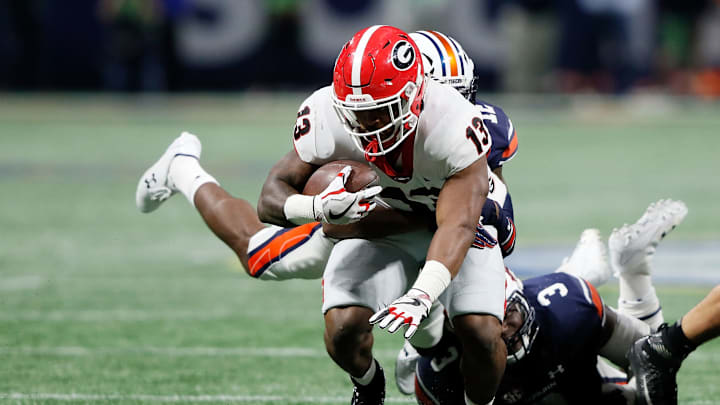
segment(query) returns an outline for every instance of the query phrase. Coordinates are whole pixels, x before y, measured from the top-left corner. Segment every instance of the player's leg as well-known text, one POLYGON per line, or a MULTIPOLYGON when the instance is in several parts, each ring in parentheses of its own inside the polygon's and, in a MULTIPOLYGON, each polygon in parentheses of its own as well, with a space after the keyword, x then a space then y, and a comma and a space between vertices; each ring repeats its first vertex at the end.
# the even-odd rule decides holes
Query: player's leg
POLYGON ((661 239, 683 220, 687 213, 687 208, 682 201, 661 200, 650 205, 646 211, 638 221, 631 225, 626 225, 613 231, 608 241, 610 256, 610 261, 616 274, 620 280, 620 291, 618 303, 618 308, 620 312, 642 320, 650 325, 653 330, 657 329, 664 320, 660 304, 652 283, 651 274, 652 260, 655 250, 661 239))
POLYGON ((233 197, 217 184, 209 182, 200 186, 194 196, 194 204, 198 212, 214 234, 232 249, 240 261, 248 275, 264 280, 309 279, 320 279, 334 242, 325 236, 320 223, 314 222, 290 228, 284 228, 277 226, 266 226, 259 221, 256 211, 246 200, 233 197))
MULTIPOLYGON (((470 248, 458 274, 440 298, 448 313, 463 348, 461 366, 466 394, 466 402, 480 404, 491 403, 505 368, 507 353, 505 344, 501 337, 505 298, 505 269, 500 248, 496 245, 479 248, 474 246, 470 248)), ((486 230, 495 236, 495 230, 489 226, 486 230)))
POLYGON ((501 337, 502 325, 500 319, 493 315, 475 314, 466 314, 453 317, 453 325, 463 348, 463 356, 461 362, 461 370, 464 380, 466 404, 489 404, 493 402, 494 395, 498 387, 505 369, 507 354, 506 347, 501 337))
POLYGON ((178 192, 184 195, 197 210, 212 231, 235 252, 246 269, 248 264, 248 245, 250 238, 265 227, 258 219, 256 211, 247 201, 233 197, 220 187, 217 181, 202 168, 199 163, 202 147, 198 137, 184 131, 167 149, 156 163, 145 172, 139 181, 136 193, 136 203, 141 212, 152 212, 171 196, 178 192))
POLYGON ((683 360, 702 343, 720 336, 720 286, 716 286, 700 303, 693 308, 680 320, 670 327, 663 327, 657 332, 649 336, 639 339, 633 346, 628 355, 633 372, 637 377, 638 393, 637 401, 640 405, 649 404, 677 404, 677 393, 676 374, 683 360))
POLYGON ((607 336, 607 340, 600 349, 598 353, 616 365, 626 370, 628 369, 629 363, 626 357, 627 352, 636 340, 651 333, 652 331, 649 325, 635 318, 617 311, 605 304, 604 310, 605 316, 605 321, 603 325, 603 335, 607 336))
POLYGON ((323 311, 325 315, 325 340, 326 348, 332 359, 349 374, 354 385, 353 404, 370 403, 380 403, 384 397, 385 387, 384 371, 372 354, 373 336, 369 319, 376 310, 405 292, 410 282, 415 279, 420 265, 416 260, 396 246, 382 242, 356 239, 349 239, 338 242, 333 249, 327 264, 324 275, 323 311))
POLYGON ((245 200, 233 197, 217 184, 209 182, 198 188, 194 196, 194 205, 200 215, 213 233, 235 252, 246 271, 250 274, 250 268, 248 264, 248 248, 251 237, 266 227, 259 220, 255 209, 245 200))

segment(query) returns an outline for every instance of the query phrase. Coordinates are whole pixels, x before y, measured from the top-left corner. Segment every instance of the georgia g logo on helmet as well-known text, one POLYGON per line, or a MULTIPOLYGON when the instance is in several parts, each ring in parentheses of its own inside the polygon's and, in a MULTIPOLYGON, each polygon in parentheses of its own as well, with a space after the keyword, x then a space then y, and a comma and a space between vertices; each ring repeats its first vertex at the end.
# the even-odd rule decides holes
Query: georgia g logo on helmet
POLYGON ((416 56, 414 48, 409 42, 405 41, 398 41, 393 48, 391 60, 393 65, 397 70, 402 71, 409 69, 413 65, 416 56))

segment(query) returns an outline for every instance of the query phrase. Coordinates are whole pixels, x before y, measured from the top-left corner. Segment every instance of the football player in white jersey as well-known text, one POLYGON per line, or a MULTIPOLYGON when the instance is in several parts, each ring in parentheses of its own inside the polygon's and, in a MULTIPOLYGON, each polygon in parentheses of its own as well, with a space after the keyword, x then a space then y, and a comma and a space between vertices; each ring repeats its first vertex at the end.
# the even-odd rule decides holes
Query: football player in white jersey
POLYGON ((382 200, 395 209, 420 213, 436 220, 437 228, 375 240, 348 239, 336 243, 324 272, 325 345, 336 363, 351 375, 355 388, 353 404, 384 402, 384 375, 372 353, 372 322, 393 332, 407 325, 405 336, 410 338, 437 299, 444 304, 466 349, 463 365, 467 403, 490 404, 505 366, 505 349, 500 335, 504 309, 504 268, 498 244, 478 221, 488 193, 487 151, 492 143, 477 110, 454 89, 425 79, 418 48, 406 32, 387 26, 372 26, 357 33, 343 48, 335 64, 333 84, 317 91, 300 105, 294 139, 294 149, 273 167, 263 189, 258 208, 261 220, 285 226, 316 221, 342 224, 355 221, 374 208, 375 188, 352 194, 342 187, 312 197, 298 193, 317 166, 333 160, 344 159, 369 162, 380 178, 382 200))
MULTIPOLYGON (((141 212, 151 212, 174 193, 186 190, 187 197, 209 226, 237 255, 241 264, 249 276, 263 280, 320 279, 335 240, 351 237, 376 238, 383 234, 400 233, 426 226, 420 217, 403 211, 397 215, 386 212, 376 212, 367 220, 341 227, 316 222, 288 228, 260 223, 255 211, 247 201, 233 197, 219 186, 216 180, 206 173, 197 171, 201 148, 200 140, 194 135, 184 132, 166 151, 158 162, 145 172, 139 181, 136 196, 137 205, 141 212), (193 186, 176 187, 176 182, 183 186, 183 177, 192 180, 193 186), (170 167, 176 168, 171 176, 170 167), (199 189, 207 183, 206 189, 199 189)), ((511 254, 515 246, 516 232, 512 202, 504 182, 502 171, 503 165, 517 154, 517 137, 514 127, 502 109, 485 102, 475 100, 476 87, 472 61, 457 41, 437 31, 418 31, 410 34, 417 44, 423 57, 424 66, 429 66, 424 73, 438 82, 450 85, 472 102, 476 103, 493 145, 488 161, 491 172, 489 178, 490 195, 482 209, 483 224, 496 228, 503 256, 511 254)), ((439 336, 425 338, 430 344, 435 343, 439 336)), ((303 127, 304 117, 295 130, 300 132, 303 127)))
MULTIPOLYGON (((334 243, 324 235, 319 222, 308 223, 291 229, 274 226, 267 228, 260 222, 250 204, 245 200, 234 198, 219 186, 216 181, 199 166, 201 147, 199 140, 193 134, 183 133, 167 150, 159 160, 140 179, 136 195, 137 207, 143 212, 153 211, 164 201, 178 191, 183 193, 196 208, 213 232, 235 252, 250 276, 268 280, 280 280, 290 278, 319 278, 334 243)), ((379 221, 395 234, 418 227, 418 223, 409 222, 406 215, 400 217, 396 215, 384 216, 375 214, 375 222, 366 220, 355 224, 352 230, 338 228, 340 237, 353 234, 362 235, 371 232, 377 237, 379 221)), ((501 202, 509 201, 504 184, 491 172, 489 182, 492 197, 501 202)), ((485 230, 479 230, 474 245, 481 247, 485 244, 494 244, 493 238, 487 238, 485 230)), ((296 138, 309 128, 304 124, 309 122, 301 110, 295 132, 296 138)), ((514 155, 514 149, 512 154, 501 153, 507 160, 514 155)), ((358 211, 358 217, 365 215, 365 209, 358 211)), ((502 203, 497 205, 497 211, 502 212, 502 203)), ((514 227, 511 233, 514 241, 514 227)), ((419 221, 420 227, 425 222, 419 221)), ((417 208, 417 204, 409 202, 417 208)))

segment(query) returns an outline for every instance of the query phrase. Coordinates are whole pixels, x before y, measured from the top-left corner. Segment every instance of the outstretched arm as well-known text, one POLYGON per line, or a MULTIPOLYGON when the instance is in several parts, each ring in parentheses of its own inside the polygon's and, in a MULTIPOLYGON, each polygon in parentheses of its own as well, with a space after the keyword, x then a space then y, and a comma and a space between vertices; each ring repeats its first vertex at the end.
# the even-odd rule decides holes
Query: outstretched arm
POLYGON ((720 336, 720 284, 712 289, 710 293, 697 305, 688 312, 682 319, 681 325, 683 332, 688 339, 696 346, 714 338, 720 336))

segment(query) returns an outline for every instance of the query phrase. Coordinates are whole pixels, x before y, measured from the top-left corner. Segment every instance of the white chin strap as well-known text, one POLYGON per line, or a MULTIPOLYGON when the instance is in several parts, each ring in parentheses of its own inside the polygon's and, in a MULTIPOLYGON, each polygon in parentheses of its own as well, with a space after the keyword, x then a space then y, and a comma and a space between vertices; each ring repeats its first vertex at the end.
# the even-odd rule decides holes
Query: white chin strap
POLYGON ((523 343, 522 347, 517 351, 512 354, 508 354, 507 359, 507 363, 509 364, 513 364, 519 361, 526 355, 526 351, 525 349, 529 344, 529 337, 524 335, 521 339, 522 339, 523 343))

